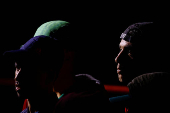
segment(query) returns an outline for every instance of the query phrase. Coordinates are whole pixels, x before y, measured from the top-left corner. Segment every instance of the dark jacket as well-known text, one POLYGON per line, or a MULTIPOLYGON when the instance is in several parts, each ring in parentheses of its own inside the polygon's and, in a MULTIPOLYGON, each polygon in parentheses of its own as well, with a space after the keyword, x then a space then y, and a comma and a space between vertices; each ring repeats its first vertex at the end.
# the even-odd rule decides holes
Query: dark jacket
MULTIPOLYGON (((37 113, 46 113, 46 112, 51 113, 51 111, 53 111, 52 113, 69 113, 67 112, 73 113, 77 113, 94 112, 92 113, 102 112, 102 111, 106 113, 111 112, 111 105, 109 99, 109 98, 103 84, 101 84, 99 80, 96 79, 90 75, 86 74, 77 74, 79 75, 75 75, 75 82, 73 86, 72 86, 62 94, 63 96, 56 101, 52 101, 55 102, 55 107, 53 107, 54 104, 49 103, 50 106, 45 109, 46 111, 44 112, 44 110, 37 113), (49 110, 47 109, 50 108, 49 110)), ((28 108, 27 108, 20 113, 28 113, 28 108)))
POLYGON ((170 73, 164 72, 155 72, 151 73, 147 73, 139 76, 135 78, 127 85, 129 88, 131 98, 128 105, 129 111, 128 113, 145 113, 143 112, 154 113, 154 112, 161 113, 168 112, 169 110, 169 103, 168 103, 170 100, 169 96, 170 94, 169 89, 170 85, 169 83, 170 77, 170 73))
POLYGON ((78 74, 80 75, 76 75, 76 81, 74 85, 64 93, 63 97, 60 98, 56 105, 55 110, 56 113, 64 113, 69 112, 80 113, 91 112, 95 113, 104 111, 105 113, 110 112, 110 105, 109 98, 108 98, 106 90, 104 89, 104 85, 101 84, 100 81, 94 78, 90 75, 86 74, 78 74))

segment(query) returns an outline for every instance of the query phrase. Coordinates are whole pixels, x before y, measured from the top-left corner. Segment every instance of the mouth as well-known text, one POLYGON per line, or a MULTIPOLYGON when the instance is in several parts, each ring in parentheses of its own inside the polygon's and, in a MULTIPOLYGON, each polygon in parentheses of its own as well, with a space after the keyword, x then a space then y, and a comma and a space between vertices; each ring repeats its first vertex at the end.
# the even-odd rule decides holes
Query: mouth
POLYGON ((17 81, 15 81, 15 89, 16 91, 20 90, 19 82, 17 81))
POLYGON ((122 71, 119 69, 117 69, 117 73, 120 74, 121 74, 122 71))
POLYGON ((117 74, 121 74, 122 72, 122 67, 119 62, 117 65, 117 74))
POLYGON ((18 91, 20 90, 20 87, 19 86, 15 86, 15 90, 18 91))

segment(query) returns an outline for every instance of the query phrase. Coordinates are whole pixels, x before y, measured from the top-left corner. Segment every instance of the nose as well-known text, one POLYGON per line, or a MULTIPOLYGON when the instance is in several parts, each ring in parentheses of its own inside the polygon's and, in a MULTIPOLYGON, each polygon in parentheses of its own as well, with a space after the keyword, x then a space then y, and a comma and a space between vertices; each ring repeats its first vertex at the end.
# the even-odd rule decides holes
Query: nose
POLYGON ((123 50, 121 50, 118 54, 115 59, 115 61, 117 64, 120 60, 120 58, 122 54, 123 50))
POLYGON ((17 81, 15 81, 15 85, 19 85, 19 82, 17 81))
POLYGON ((21 70, 21 68, 15 70, 15 75, 14 80, 17 80, 19 77, 21 70))

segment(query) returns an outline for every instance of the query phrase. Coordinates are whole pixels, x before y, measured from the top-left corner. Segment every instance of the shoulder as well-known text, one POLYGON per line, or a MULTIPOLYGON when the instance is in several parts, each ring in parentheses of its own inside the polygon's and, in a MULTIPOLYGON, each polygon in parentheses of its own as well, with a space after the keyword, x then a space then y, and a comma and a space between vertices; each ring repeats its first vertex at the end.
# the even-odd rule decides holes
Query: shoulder
POLYGON ((77 113, 81 112, 82 113, 91 111, 92 112, 99 112, 104 110, 108 110, 109 99, 103 99, 103 97, 97 95, 97 94, 86 92, 71 92, 65 95, 61 98, 60 99, 57 103, 55 109, 57 111, 63 111, 67 112, 67 111, 69 112, 74 111, 72 112, 77 113))
POLYGON ((56 106, 58 109, 69 109, 74 111, 77 109, 81 109, 84 111, 92 111, 96 112, 97 111, 101 111, 102 109, 106 109, 108 104, 110 104, 109 99, 107 95, 107 93, 105 89, 104 90, 104 85, 101 84, 99 80, 95 79, 95 78, 88 74, 80 74, 75 76, 76 78, 76 82, 68 91, 63 94, 65 95, 61 97, 57 103, 56 106))

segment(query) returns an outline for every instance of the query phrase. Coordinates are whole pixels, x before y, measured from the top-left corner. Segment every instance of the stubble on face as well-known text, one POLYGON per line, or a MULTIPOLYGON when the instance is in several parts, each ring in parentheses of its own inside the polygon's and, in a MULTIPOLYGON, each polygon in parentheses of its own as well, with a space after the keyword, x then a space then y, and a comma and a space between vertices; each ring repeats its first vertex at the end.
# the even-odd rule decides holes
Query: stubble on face
POLYGON ((120 51, 115 59, 115 61, 117 64, 117 68, 118 80, 121 82, 127 81, 123 79, 127 78, 129 72, 130 74, 131 72, 130 73, 131 69, 130 71, 131 64, 131 60, 133 60, 133 57, 131 53, 132 44, 131 43, 124 40, 121 40, 120 44, 119 45, 120 51))

